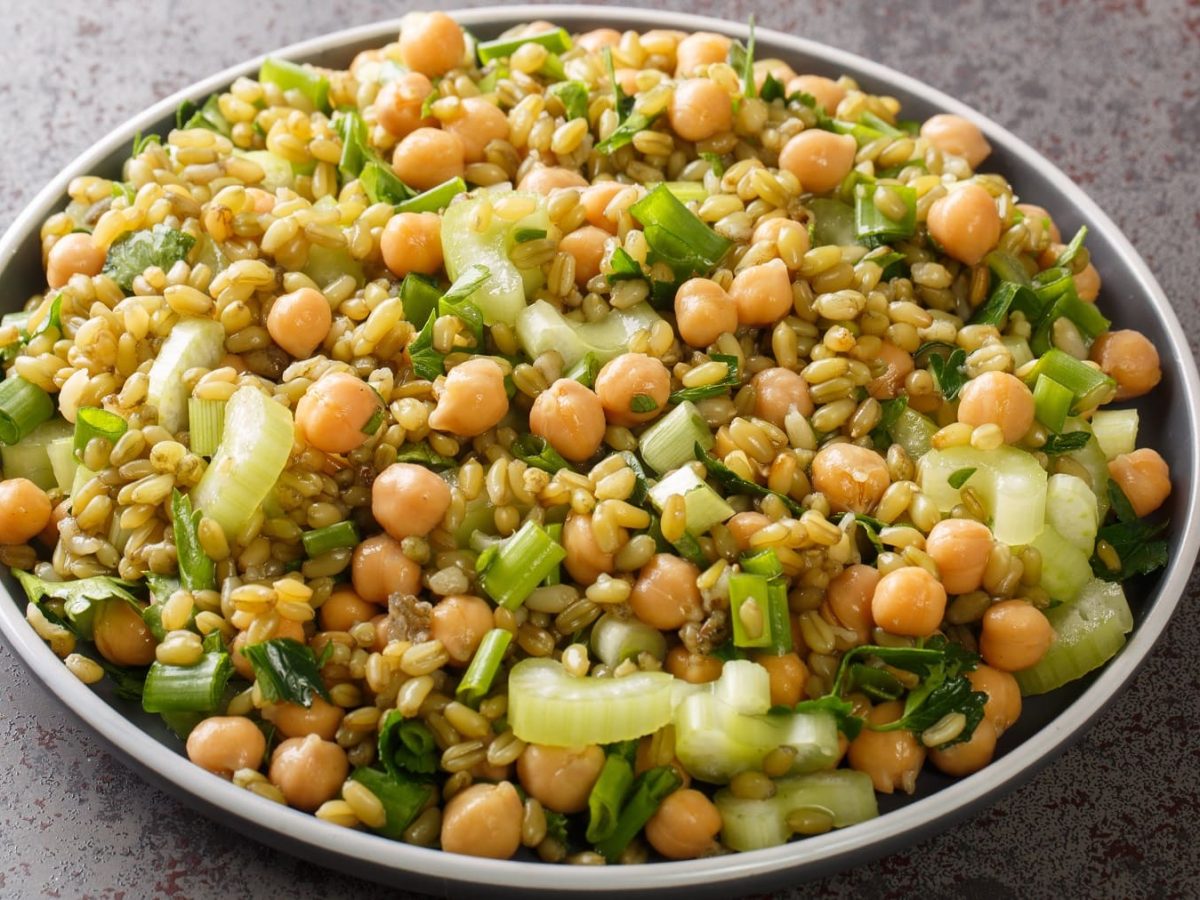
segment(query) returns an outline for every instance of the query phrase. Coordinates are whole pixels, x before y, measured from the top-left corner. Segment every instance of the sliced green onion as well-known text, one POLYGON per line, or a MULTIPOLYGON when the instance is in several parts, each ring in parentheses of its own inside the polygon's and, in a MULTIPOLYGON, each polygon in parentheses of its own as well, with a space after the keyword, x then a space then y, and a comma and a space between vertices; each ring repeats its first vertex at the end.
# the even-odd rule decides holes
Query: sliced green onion
POLYGON ((768 583, 768 619, 771 637, 770 649, 778 656, 792 651, 794 647, 786 581, 781 578, 773 578, 768 583))
POLYGON ((1021 286, 1028 286, 1032 283, 1029 274, 1016 256, 1004 250, 997 249, 990 252, 985 256, 984 260, 993 274, 1003 283, 1014 283, 1021 286))
POLYGON ((350 521, 343 521, 329 526, 305 532, 300 536, 307 555, 311 558, 316 557, 335 549, 356 547, 360 542, 359 534, 354 523, 350 521))
POLYGON ((1092 339, 1107 331, 1112 323, 1103 316, 1094 305, 1079 299, 1072 282, 1069 291, 1065 292, 1054 302, 1038 324, 1030 343, 1035 355, 1043 354, 1053 346, 1053 325, 1058 318, 1066 318, 1076 325, 1085 338, 1092 339))
POLYGON ((661 182, 674 197, 683 203, 694 201, 702 202, 708 198, 709 193, 701 181, 673 181, 671 182, 661 182))
POLYGON ((829 121, 829 128, 835 132, 852 136, 860 148, 885 136, 882 131, 859 122, 854 122, 834 119, 829 121))
POLYGON ((77 413, 73 441, 73 451, 80 458, 92 438, 101 438, 107 440, 111 446, 129 429, 126 420, 117 414, 95 407, 81 407, 77 413))
POLYGON ((372 158, 368 134, 365 122, 359 113, 353 110, 342 110, 335 115, 333 125, 334 129, 342 139, 342 151, 338 167, 340 174, 347 180, 359 177, 368 160, 372 158))
POLYGON ((606 613, 595 622, 591 629, 590 642, 591 649, 605 665, 614 668, 626 659, 636 659, 641 653, 647 653, 660 661, 665 659, 667 648, 665 639, 660 631, 633 618, 623 619, 606 613))
POLYGON ((571 49, 572 42, 567 31, 561 27, 553 30, 518 38, 502 38, 478 43, 476 50, 480 61, 485 64, 500 59, 509 57, 521 46, 532 43, 544 46, 550 53, 561 54, 571 49))
POLYGON ((1115 387, 1115 380, 1059 349, 1050 349, 1043 354, 1024 378, 1027 384, 1036 384, 1038 378, 1043 375, 1057 382, 1071 391, 1075 398, 1074 411, 1090 409, 1104 401, 1115 387))
POLYGON ((1042 302, 1029 286, 1012 281, 1003 281, 992 293, 988 300, 973 312, 969 323, 1001 326, 1012 310, 1022 311, 1030 321, 1036 321, 1040 318, 1043 307, 1042 302))
POLYGON ((193 511, 190 499, 176 490, 172 494, 171 512, 173 523, 173 534, 177 550, 179 571, 182 587, 190 591, 213 590, 217 586, 215 563, 204 551, 198 536, 198 527, 201 516, 200 511, 193 511))
POLYGON ((427 775, 436 771, 438 766, 438 750, 433 733, 425 723, 417 719, 406 719, 400 711, 393 709, 384 714, 379 726, 377 746, 379 758, 388 773, 401 778, 406 773, 417 775, 427 775))
POLYGON ((511 610, 517 609, 528 596, 565 557, 566 553, 562 546, 551 538, 543 528, 533 521, 528 521, 491 554, 486 553, 479 558, 480 574, 479 585, 497 604, 511 610))
POLYGON ((856 244, 856 223, 855 211, 853 207, 839 200, 824 198, 817 198, 809 202, 808 207, 813 217, 810 226, 810 234, 813 246, 847 246, 856 244))
POLYGON ((211 457, 219 447, 224 425, 226 401, 191 397, 188 401, 189 442, 191 451, 202 457, 211 457))
POLYGON ((883 186, 875 184, 859 183, 855 188, 855 231, 858 242, 869 247, 875 247, 911 237, 915 233, 916 221, 916 189, 902 185, 888 185, 887 189, 903 202, 903 214, 898 218, 893 218, 875 204, 875 195, 883 186))
POLYGON ((11 445, 18 443, 28 435, 39 425, 52 417, 55 412, 55 403, 48 393, 39 387, 17 375, 13 375, 0 383, 0 443, 11 445))
POLYGON ((200 712, 209 714, 218 710, 228 681, 232 672, 232 664, 228 653, 205 653, 194 666, 175 666, 154 662, 147 673, 142 698, 143 709, 147 712, 156 713, 200 712))
POLYGON ((565 372, 563 377, 578 381, 586 387, 592 388, 602 364, 594 352, 588 352, 578 362, 565 372))
POLYGON ((739 362, 738 357, 714 353, 710 357, 711 361, 724 363, 727 369, 726 374, 721 380, 712 384, 688 388, 683 388, 670 394, 668 400, 672 405, 688 400, 693 401, 724 395, 737 386, 739 381, 739 362))
POLYGON ((378 798, 385 812, 385 825, 371 830, 393 840, 402 840, 405 831, 428 804, 438 788, 430 783, 391 775, 371 768, 359 767, 351 774, 351 779, 362 784, 378 798))
POLYGON ((396 208, 396 212, 439 212, 449 206, 454 197, 467 191, 467 183, 460 177, 455 177, 399 203, 396 208))
MULTIPOLYGON (((562 544, 563 523, 552 523, 545 526, 545 531, 550 538, 557 543, 562 544)), ((553 569, 544 579, 543 584, 548 585, 556 585, 561 583, 561 563, 558 563, 553 569)))
POLYGON ((735 646, 745 648, 766 648, 772 644, 771 624, 768 614, 769 603, 768 590, 768 579, 762 576, 743 572, 729 576, 729 589, 730 615, 733 625, 733 640, 735 646))
POLYGON ((407 274, 401 284, 399 293, 404 311, 404 319, 417 328, 423 327, 438 305, 443 292, 426 277, 415 273, 407 274))
POLYGON ((1072 391, 1058 382, 1043 374, 1038 376, 1033 389, 1036 419, 1054 433, 1061 432, 1075 398, 1072 391))
POLYGON ((413 197, 413 192, 395 173, 391 166, 382 160, 372 159, 363 166, 358 178, 371 203, 388 203, 396 206, 413 197))
POLYGON ((1088 233, 1088 227, 1085 225, 1080 227, 1069 243, 1054 262, 1055 267, 1071 268, 1072 264, 1082 249, 1088 233))
POLYGON ((730 248, 731 242, 715 232, 678 200, 664 184, 660 184, 629 208, 630 214, 643 225, 647 241, 652 249, 674 267, 685 266, 694 271, 709 271, 715 267, 730 248))
POLYGON ((705 420, 696 407, 689 401, 683 401, 647 428, 639 438, 639 451, 642 458, 651 469, 661 474, 683 465, 694 458, 694 448, 697 443, 706 451, 713 446, 715 440, 705 420))
POLYGON ((620 752, 610 752, 607 756, 599 777, 594 784, 588 798, 589 815, 586 838, 592 844, 611 838, 617 830, 621 811, 632 790, 635 775, 630 760, 620 752))
POLYGON ((611 862, 616 861, 657 810, 662 801, 682 785, 682 780, 673 767, 663 766, 643 772, 634 782, 629 800, 623 808, 612 834, 595 845, 598 852, 611 862))
POLYGON ((258 78, 260 82, 274 84, 282 91, 297 90, 310 101, 317 111, 329 112, 328 100, 329 86, 328 79, 309 66, 297 64, 288 60, 270 57, 262 63, 258 78))
POLYGON ((499 671, 505 653, 514 635, 508 630, 496 628, 488 631, 481 641, 456 690, 456 698, 470 706, 475 706, 487 695, 499 671))
POLYGON ((743 555, 740 561, 741 569, 746 572, 771 578, 780 577, 783 573, 783 568, 774 549, 767 549, 751 554, 743 555))

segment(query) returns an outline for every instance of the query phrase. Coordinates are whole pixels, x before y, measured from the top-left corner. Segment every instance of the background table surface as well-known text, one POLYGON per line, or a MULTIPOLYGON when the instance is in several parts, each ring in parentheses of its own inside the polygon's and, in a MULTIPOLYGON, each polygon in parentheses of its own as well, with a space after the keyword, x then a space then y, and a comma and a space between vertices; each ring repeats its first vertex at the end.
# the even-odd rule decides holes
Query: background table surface
MULTIPOLYGON (((1200 8, 1183 0, 996 2, 941 0, 865 3, 813 0, 773 3, 668 0, 671 8, 741 19, 756 10, 758 22, 872 57, 951 93, 1006 126, 1054 161, 1091 194, 1133 241, 1172 299, 1196 352, 1200 324, 1194 236, 1200 223, 1200 110, 1194 64, 1200 56, 1200 8)), ((1194 896, 1200 893, 1200 750, 1192 737, 1200 693, 1200 579, 1194 578, 1170 629, 1132 685, 1078 744, 1021 790, 955 829, 881 861, 779 896, 889 897, 1194 896)), ((240 893, 298 898, 395 896, 393 892, 291 859, 200 818, 124 769, 33 680, 7 646, 0 645, 0 877, 0 896, 211 897, 240 893)), ((207 0, 195 4, 0 0, 1 121, 0 229, 5 228, 40 187, 89 143, 152 102, 208 74, 272 48, 332 30, 400 15, 404 3, 207 0)))

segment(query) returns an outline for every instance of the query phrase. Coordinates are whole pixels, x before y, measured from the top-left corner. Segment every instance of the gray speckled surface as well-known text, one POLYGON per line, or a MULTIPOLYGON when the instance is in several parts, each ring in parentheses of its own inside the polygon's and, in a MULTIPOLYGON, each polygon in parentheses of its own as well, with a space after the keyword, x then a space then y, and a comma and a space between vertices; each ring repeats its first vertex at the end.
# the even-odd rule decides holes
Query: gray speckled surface
MULTIPOLYGON (((740 18, 756 7, 759 22, 871 56, 956 95, 1029 141, 1085 187, 1127 233, 1176 305, 1195 352, 1200 325, 1192 235, 1200 224, 1200 173, 1194 148, 1200 139, 1200 86, 1193 67, 1200 54, 1200 11, 1193 0, 982 2, 839 3, 827 0, 780 4, 675 2, 670 7, 740 18)), ((1200 584, 1195 577, 1171 627, 1134 684, 1077 745, 1027 786, 950 832, 876 863, 797 890, 839 897, 925 897, 1200 896, 1200 795, 1194 721, 1200 690, 1200 584)), ((277 854, 197 817, 120 766, 31 679, 6 646, 0 645, 0 680, 6 687, 0 709, 0 896, 110 897, 264 895, 300 898, 385 896, 385 891, 277 854)), ((402 4, 210 0, 196 4, 0 0, 1 116, 5 137, 0 173, 0 229, 6 226, 38 188, 92 140, 151 102, 199 78, 251 55, 318 33, 401 13, 402 4)))

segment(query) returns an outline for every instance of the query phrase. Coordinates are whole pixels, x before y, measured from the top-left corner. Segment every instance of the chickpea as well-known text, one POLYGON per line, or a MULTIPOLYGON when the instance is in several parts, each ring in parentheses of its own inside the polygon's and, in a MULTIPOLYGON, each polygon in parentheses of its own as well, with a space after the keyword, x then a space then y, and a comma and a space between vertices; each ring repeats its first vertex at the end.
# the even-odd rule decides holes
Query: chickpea
POLYGON ((372 488, 372 511, 376 519, 391 537, 398 540, 411 536, 424 536, 437 527, 442 520, 451 502, 451 489, 440 476, 422 466, 408 463, 393 463, 375 479, 372 488))
POLYGON ((716 681, 721 675, 723 668, 723 661, 718 657, 689 652, 683 645, 676 645, 669 650, 665 662, 665 668, 674 677, 689 683, 700 684, 716 681))
POLYGON ((906 378, 915 369, 912 356, 889 341, 882 341, 877 358, 885 364, 885 370, 867 385, 870 396, 880 400, 893 399, 900 394, 906 378))
POLYGON ((485 147, 493 140, 506 140, 509 135, 509 123, 506 114, 493 103, 481 97, 469 97, 461 100, 463 115, 445 124, 444 128, 461 139, 464 147, 464 159, 466 163, 482 162, 485 158, 485 147))
POLYGON ((666 406, 670 390, 670 375, 666 367, 660 360, 641 353, 625 353, 607 362, 600 370, 595 380, 595 392, 601 402, 608 422, 620 426, 633 426, 649 421, 662 413, 666 406), (653 408, 643 412, 634 411, 632 404, 638 396, 647 397, 654 403, 653 408))
POLYGON ((267 317, 267 329, 275 343, 296 359, 303 359, 311 356, 326 338, 332 324, 332 314, 329 302, 321 292, 311 288, 303 288, 281 296, 272 304, 267 317))
POLYGON ((1158 509, 1170 494, 1172 489, 1169 466, 1156 449, 1142 448, 1127 454, 1121 454, 1109 462, 1107 467, 1110 475, 1126 496, 1138 516, 1146 516, 1158 509))
POLYGON ((626 96, 634 96, 637 92, 637 80, 638 70, 633 68, 622 67, 616 69, 614 73, 616 81, 626 96))
POLYGON ((983 664, 966 674, 974 691, 985 693, 989 697, 984 707, 984 716, 993 726, 998 737, 1019 719, 1022 708, 1022 700, 1019 686, 1015 678, 1009 673, 983 664))
POLYGON ((364 600, 352 589, 348 587, 336 588, 318 611, 321 630, 347 632, 356 625, 370 620, 379 611, 376 606, 364 600))
POLYGON ((703 613, 703 602, 696 580, 700 574, 698 567, 688 561, 671 554, 659 553, 642 567, 631 594, 629 602, 634 615, 645 623, 661 630, 677 629, 687 622, 700 620, 703 613))
POLYGON ((352 580, 355 592, 365 601, 377 604, 386 604, 390 595, 395 593, 414 595, 420 591, 421 566, 404 555, 399 542, 386 534, 375 536, 364 541, 355 549, 352 562, 352 580))
POLYGON ((945 612, 947 593, 941 583, 922 567, 906 565, 883 576, 876 587, 871 604, 871 614, 876 624, 891 634, 921 637, 931 636, 941 624, 945 612))
POLYGON ((971 737, 966 741, 941 749, 934 748, 929 750, 929 759, 936 768, 946 774, 957 777, 965 776, 984 768, 991 762, 994 755, 998 736, 996 729, 990 720, 985 717, 977 725, 971 737))
POLYGON ((1018 203, 1015 208, 1020 210, 1027 218, 1043 222, 1052 244, 1061 244, 1062 236, 1058 227, 1046 209, 1037 205, 1025 203, 1018 203))
POLYGON ((1006 443, 1015 443, 1025 435, 1033 424, 1035 413, 1035 406, 1032 392, 1020 379, 1006 372, 990 371, 982 374, 966 382, 961 391, 957 416, 959 421, 976 427, 988 423, 999 425, 1006 443))
POLYGON ((556 812, 567 814, 579 812, 587 808, 589 795, 605 764, 605 752, 597 744, 578 747, 557 747, 530 743, 517 760, 517 772, 521 785, 528 794, 537 800, 546 808, 556 812))
POLYGON ((1142 334, 1136 330, 1127 329, 1108 332, 1099 336, 1092 345, 1089 358, 1098 364, 1103 371, 1117 382, 1116 400, 1126 400, 1145 395, 1161 381, 1162 374, 1158 352, 1152 343, 1142 334))
POLYGON ((390 219, 382 232, 380 246, 384 262, 393 274, 401 278, 412 272, 431 275, 440 271, 443 265, 443 253, 441 239, 441 217, 436 213, 425 212, 421 213, 400 213, 390 219))
POLYGON ((934 202, 928 212, 927 225, 930 236, 952 257, 967 265, 976 265, 998 243, 1001 230, 1000 217, 994 200, 984 188, 974 183, 967 183, 934 202))
POLYGON ((942 152, 962 157, 974 171, 991 154, 991 148, 978 126, 963 117, 952 114, 938 114, 925 121, 920 128, 920 133, 929 143, 942 152))
POLYGON ((606 427, 605 411, 597 395, 574 379, 561 378, 536 397, 529 414, 530 431, 543 438, 566 459, 581 463, 596 453, 603 440, 606 427))
POLYGON ((480 597, 469 595, 451 595, 443 598, 432 609, 430 627, 431 637, 441 641, 450 657, 452 665, 464 666, 469 663, 483 637, 495 625, 491 606, 480 597))
POLYGON ((872 600, 881 577, 877 569, 872 566, 856 564, 848 567, 831 580, 827 589, 827 600, 834 616, 841 625, 854 631, 859 643, 868 643, 875 623, 872 611, 872 600))
POLYGON ((90 234, 80 232, 63 235, 53 244, 47 256, 46 272, 48 287, 56 289, 65 285, 72 275, 81 274, 91 277, 99 274, 103 267, 106 257, 105 251, 94 244, 90 234))
POLYGON ((25 478, 13 478, 0 481, 0 544, 10 545, 26 543, 46 528, 52 517, 52 506, 47 494, 31 481, 25 478))
POLYGON ((402 74, 395 80, 387 83, 380 90, 374 104, 376 119, 385 130, 397 138, 402 138, 419 127, 436 124, 434 119, 421 117, 421 109, 425 100, 434 89, 429 78, 419 72, 414 71, 402 74))
POLYGON ((734 279, 728 292, 737 305, 739 324, 758 326, 770 325, 787 315, 793 308, 793 291, 787 268, 782 259, 775 259, 768 262, 743 269, 734 279))
POLYGON ((585 33, 576 38, 575 45, 581 47, 588 53, 594 53, 602 51, 605 47, 614 47, 619 43, 621 35, 617 30, 610 28, 599 28, 585 33))
POLYGON ((1101 287, 1101 278, 1098 271, 1093 264, 1089 262, 1084 269, 1073 276, 1073 280, 1078 297, 1086 302, 1093 303, 1097 300, 1101 287))
POLYGON ((1022 670, 1037 664, 1044 656, 1055 639, 1054 630, 1042 612, 1024 600, 1016 599, 999 602, 991 606, 984 615, 979 638, 980 653, 989 666, 1009 672, 1022 670))
POLYGON ((522 801, 511 783, 506 781, 495 785, 483 784, 472 785, 454 796, 445 806, 441 830, 441 847, 447 852, 497 859, 509 859, 520 846, 522 825, 524 813, 522 801))
MULTIPOLYGON (((565 521, 562 536, 563 547, 566 551, 566 557, 563 564, 574 581, 585 586, 590 585, 596 581, 600 574, 613 572, 615 565, 614 554, 602 551, 596 541, 592 528, 590 515, 572 513, 565 521)), ((622 529, 622 540, 624 540, 624 530, 622 529)))
POLYGON ((806 93, 814 98, 819 109, 832 116, 836 111, 838 106, 845 97, 847 91, 840 84, 832 79, 822 76, 809 74, 796 77, 788 82, 786 89, 789 96, 798 93, 806 93))
POLYGON ((564 188, 584 188, 588 187, 588 181, 580 173, 561 167, 538 166, 529 170, 522 178, 518 185, 518 190, 533 192, 547 197, 554 190, 564 188))
POLYGON ((845 443, 828 444, 816 453, 811 466, 813 486, 827 497, 833 510, 840 512, 866 513, 876 505, 890 484, 890 477, 886 462, 877 452, 856 445, 845 443))
POLYGON ((189 761, 214 774, 229 779, 235 771, 246 768, 257 769, 261 764, 266 751, 266 742, 263 733, 250 719, 239 716, 213 716, 200 721, 187 736, 186 749, 189 761))
MULTIPOLYGON (((891 794, 898 788, 909 794, 913 793, 917 776, 925 759, 925 748, 909 730, 875 731, 865 728, 849 745, 848 757, 851 768, 869 774, 877 792, 891 794)), ((896 721, 903 714, 903 704, 899 701, 889 701, 876 706, 866 715, 870 724, 881 725, 896 721)))
POLYGON ((295 420, 298 432, 306 443, 322 452, 345 454, 361 446, 369 436, 364 429, 383 411, 379 395, 363 380, 348 372, 333 372, 323 376, 309 388, 297 403, 295 420))
POLYGON ((430 428, 453 433, 463 437, 474 437, 487 431, 500 422, 508 411, 508 400, 504 385, 504 372, 497 363, 490 359, 478 357, 455 366, 447 375, 436 407, 427 420, 430 428))
POLYGON ((794 409, 806 416, 811 415, 814 410, 807 381, 800 375, 792 370, 780 367, 772 367, 758 372, 752 379, 755 395, 754 414, 778 427, 784 427, 787 414, 794 409))
POLYGON ((693 347, 703 348, 713 343, 723 334, 736 332, 739 319, 739 310, 737 301, 714 281, 706 278, 693 278, 681 285, 676 294, 674 304, 679 335, 688 344, 693 347))
POLYGON ((317 695, 313 695, 310 707, 288 702, 272 704, 263 709, 263 718, 273 723, 279 732, 287 738, 299 738, 313 734, 327 741, 333 740, 344 715, 342 708, 327 702, 317 695))
POLYGON ((785 240, 793 243, 800 254, 807 252, 811 246, 811 240, 807 228, 800 223, 785 217, 778 216, 761 222, 756 227, 752 237, 752 243, 767 242, 777 245, 782 244, 785 240))
POLYGON ((701 67, 726 61, 731 41, 727 36, 709 32, 695 32, 683 38, 676 47, 676 61, 675 78, 681 78, 692 75, 701 67))
POLYGON ((268 775, 269 779, 283 794, 288 806, 307 811, 314 811, 325 802, 337 796, 348 774, 349 766, 345 751, 335 743, 322 740, 316 733, 303 737, 292 737, 280 743, 273 752, 268 775))
POLYGON ((708 78, 689 78, 676 85, 667 113, 672 129, 682 138, 689 141, 702 141, 729 130, 732 126, 732 101, 728 92, 708 78))
POLYGON ((616 233, 617 229, 616 222, 605 215, 605 211, 615 196, 630 186, 614 181, 604 181, 592 185, 582 192, 581 201, 585 208, 587 220, 590 224, 603 229, 611 234, 616 233))
POLYGON ((722 821, 719 811, 703 792, 690 788, 676 791, 665 798, 645 826, 646 840, 664 857, 675 860, 693 859, 706 855, 715 847, 715 839, 721 829, 722 821))
MULTIPOLYGON (((70 499, 65 499, 55 506, 45 526, 38 535, 38 539, 49 548, 54 548, 60 538, 59 524, 63 519, 70 515, 71 509, 70 499)), ((5 508, 0 500, 0 510, 5 508)))
POLYGON ((744 551, 750 548, 750 539, 753 534, 770 524, 771 520, 764 514, 752 511, 747 511, 736 514, 725 523, 731 534, 739 550, 744 551))
POLYGON ((404 137, 394 148, 392 162, 395 173, 403 182, 418 190, 427 190, 463 174, 465 166, 465 149, 463 141, 456 133, 430 127, 419 127, 404 137))
MULTIPOLYGON (((248 642, 248 632, 241 632, 235 638, 230 646, 231 661, 235 670, 246 679, 254 680, 255 676, 254 669, 248 658, 244 655, 243 651, 248 642)), ((305 642, 305 635, 303 627, 300 623, 290 620, 280 618, 277 624, 263 640, 282 638, 288 638, 301 642, 305 642)))
POLYGON ((796 652, 792 652, 779 655, 765 652, 754 655, 754 661, 767 669, 770 679, 770 694, 772 706, 795 706, 803 697, 805 684, 809 675, 807 667, 796 652))
POLYGON ((851 170, 857 150, 855 139, 849 135, 839 135, 817 129, 804 131, 792 137, 780 152, 779 167, 790 172, 797 177, 805 191, 817 194, 827 193, 838 187, 851 170))
POLYGON ((453 19, 441 12, 411 14, 402 23, 399 39, 399 50, 402 61, 406 67, 431 78, 443 75, 463 62, 466 51, 466 44, 462 30, 453 19))
POLYGON ((93 624, 93 641, 100 654, 111 663, 122 666, 145 666, 155 661, 156 642, 141 616, 129 603, 120 599, 112 599, 103 603, 96 612, 93 624))
POLYGON ((948 594, 963 594, 980 589, 993 543, 991 531, 986 525, 973 520, 952 518, 937 523, 928 535, 925 550, 937 565, 942 584, 948 594))
POLYGON ((575 281, 580 288, 584 288, 590 280, 600 274, 602 262, 610 234, 603 229, 592 225, 587 225, 565 235, 559 242, 559 249, 572 257, 575 264, 575 281))

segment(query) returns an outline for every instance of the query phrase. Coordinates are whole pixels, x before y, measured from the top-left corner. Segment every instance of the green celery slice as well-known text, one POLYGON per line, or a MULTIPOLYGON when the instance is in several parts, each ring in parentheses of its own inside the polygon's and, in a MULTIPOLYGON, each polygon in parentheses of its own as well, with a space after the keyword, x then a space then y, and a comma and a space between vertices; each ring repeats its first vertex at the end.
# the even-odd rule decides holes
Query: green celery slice
POLYGON ((922 490, 946 513, 960 502, 960 491, 949 484, 950 477, 959 470, 973 468, 977 470, 970 478, 970 486, 978 492, 992 520, 992 527, 995 538, 1012 546, 1024 546, 1033 541, 1042 530, 1045 516, 1047 473, 1029 453, 1008 446, 986 451, 968 447, 956 447, 943 450, 931 450, 918 460, 918 482, 922 490))
POLYGON ((776 795, 766 800, 742 799, 734 797, 728 790, 719 791, 714 799, 722 819, 722 841, 732 849, 739 851, 757 850, 786 843, 792 835, 785 821, 789 813, 797 808, 812 807, 827 810, 832 816, 834 827, 843 828, 878 816, 878 806, 871 778, 865 773, 847 769, 838 770, 783 778, 776 781, 776 795))
POLYGON ((186 371, 193 368, 215 369, 224 355, 225 329, 220 323, 210 319, 186 318, 179 321, 171 330, 150 370, 147 403, 157 409, 159 424, 174 435, 187 427, 187 401, 189 393, 183 377, 186 371))

